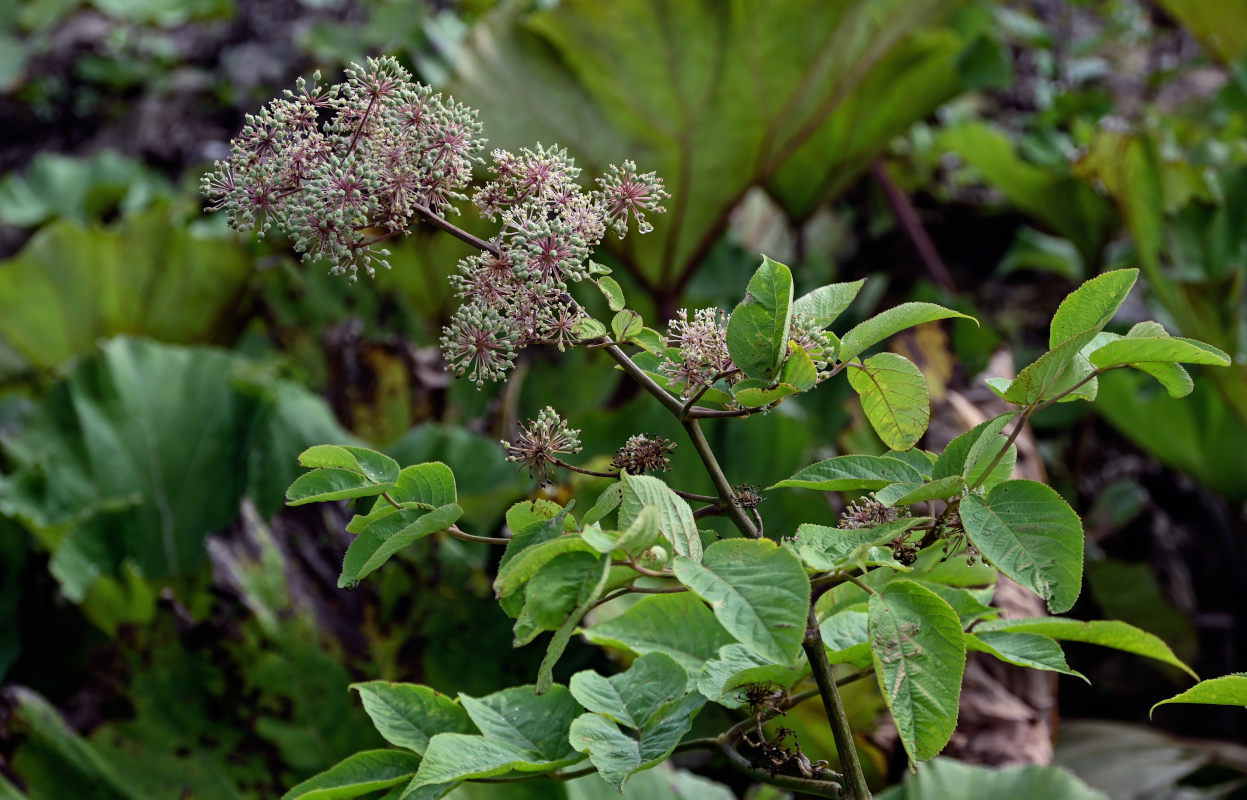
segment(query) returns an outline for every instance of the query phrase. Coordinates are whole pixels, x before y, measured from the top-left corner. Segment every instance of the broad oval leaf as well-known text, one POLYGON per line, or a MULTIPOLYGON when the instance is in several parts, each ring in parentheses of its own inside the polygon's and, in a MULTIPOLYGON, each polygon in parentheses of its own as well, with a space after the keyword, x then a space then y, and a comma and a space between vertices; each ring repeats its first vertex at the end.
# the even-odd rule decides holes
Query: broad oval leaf
POLYGON ((663 535, 671 541, 675 553, 697 560, 702 557, 702 544, 691 507, 662 480, 652 476, 635 476, 624 474, 621 478, 623 485, 622 500, 618 516, 619 526, 629 527, 645 506, 654 506, 660 514, 660 529, 663 535))
POLYGON ((1124 269, 1104 273, 1084 283, 1062 301, 1051 322, 1049 348, 1054 350, 1071 338, 1089 331, 1093 334, 1101 330, 1110 322, 1136 282, 1138 274, 1138 269, 1124 269))
POLYGON ((640 333, 644 327, 644 323, 639 313, 628 309, 624 309, 615 314, 611 323, 611 329, 616 342, 628 341, 640 333))
POLYGON ((585 714, 576 719, 570 727, 569 740, 574 748, 588 754, 602 779, 621 793, 629 778, 637 772, 655 766, 668 758, 692 725, 692 702, 690 708, 673 714, 640 731, 638 735, 625 734, 607 717, 594 713, 585 714))
POLYGON ((921 483, 923 479, 916 469, 904 462, 893 458, 865 455, 848 455, 835 457, 814 464, 799 471, 789 478, 774 484, 770 489, 791 487, 808 488, 828 491, 875 490, 897 482, 921 483))
POLYGON ((645 596, 621 615, 583 630, 583 634, 591 642, 600 646, 617 647, 639 655, 658 652, 669 655, 685 669, 691 685, 695 685, 704 663, 718 652, 720 648, 735 641, 710 610, 691 592, 645 596))
POLYGON ((1247 673, 1236 673, 1202 681, 1189 689, 1175 696, 1156 703, 1149 712, 1149 716, 1159 706, 1172 703, 1205 704, 1247 707, 1247 673))
POLYGON ((369 750, 352 755, 325 771, 297 785, 284 795, 282 800, 341 800, 358 797, 408 781, 416 774, 421 763, 420 757, 411 753, 399 750, 369 750))
POLYGON ((299 457, 299 464, 304 467, 313 468, 333 468, 349 470, 363 475, 375 483, 397 483, 400 470, 395 460, 381 453, 365 448, 350 446, 326 445, 317 445, 305 450, 299 457))
POLYGON ((1083 534, 1081 520, 1060 495, 1050 487, 1033 481, 1013 480, 999 484, 987 494, 986 499, 970 494, 961 500, 959 511, 967 534, 986 559, 1012 579, 1045 599, 1052 611, 1060 613, 1072 607, 1081 590, 1083 566, 1083 534))
POLYGON ((808 662, 803 659, 797 666, 775 664, 742 644, 732 643, 721 648, 719 652, 705 663, 698 681, 698 691, 707 699, 730 708, 735 708, 745 704, 746 700, 739 691, 740 687, 753 683, 773 685, 785 691, 810 673, 808 662))
POLYGON ((1179 659, 1164 641, 1152 634, 1119 620, 1101 620, 1085 621, 1056 617, 993 620, 984 622, 974 628, 977 634, 992 631, 1002 631, 1036 633, 1060 640, 1075 641, 1108 647, 1157 660, 1178 668, 1198 679, 1198 675, 1179 659))
POLYGON ((397 551, 428 535, 446 529, 456 522, 462 514, 462 508, 453 502, 431 511, 420 509, 404 509, 382 518, 365 527, 348 548, 344 558, 343 567, 338 584, 340 588, 352 586, 364 577, 381 566, 397 551))
POLYGON ((864 321, 848 331, 842 338, 836 359, 843 363, 855 357, 868 348, 889 338, 900 331, 928 322, 949 318, 974 319, 966 315, 932 303, 918 302, 910 302, 894 307, 864 321))
POLYGON ((581 582, 576 606, 562 623, 557 627, 553 636, 547 646, 547 651, 539 667, 538 675, 534 691, 539 695, 548 692, 553 685, 553 670, 584 616, 604 594, 611 574, 611 562, 609 557, 602 557, 596 575, 592 572, 586 573, 581 582))
POLYGON ((728 321, 726 335, 728 350, 733 362, 747 377, 774 380, 787 353, 793 301, 793 281, 789 268, 764 255, 762 264, 755 272, 748 284, 746 297, 733 311, 728 321))
POLYGON ((623 310, 625 306, 625 297, 622 288, 615 279, 605 275, 595 278, 595 282, 607 300, 610 310, 616 312, 623 310))
POLYGON ((963 631, 957 615, 945 601, 929 590, 911 581, 900 580, 888 583, 881 592, 871 595, 869 603, 869 633, 872 658, 880 687, 890 709, 902 742, 912 762, 934 758, 945 747, 956 726, 960 692, 966 657, 963 631))
POLYGON ((834 283, 816 289, 796 299, 793 305, 793 312, 804 316, 819 328, 825 328, 832 324, 857 296, 865 282, 865 278, 854 282, 834 283))
POLYGON ((640 657, 624 672, 605 677, 590 669, 574 674, 569 682, 569 688, 574 698, 589 711, 604 715, 619 723, 635 729, 642 729, 656 716, 661 714, 687 694, 687 675, 683 667, 668 655, 655 652, 640 657))
POLYGON ((802 561, 810 568, 816 571, 836 571, 855 563, 859 560, 866 561, 865 551, 872 546, 881 545, 920 524, 929 521, 929 517, 907 517, 870 528, 854 529, 840 529, 808 523, 799 526, 795 536, 797 550, 802 561))
POLYGON ((920 369, 906 357, 886 351, 866 359, 861 366, 849 369, 849 383, 860 396, 863 410, 871 425, 882 441, 892 450, 904 451, 912 448, 925 433, 930 419, 930 399, 926 380, 920 369))
POLYGON ((572 720, 583 711, 566 687, 556 684, 547 694, 534 694, 532 686, 518 686, 505 689, 480 698, 460 694, 460 700, 465 710, 485 738, 508 743, 550 760, 559 760, 576 757, 567 742, 567 732, 572 720))
POLYGON ((475 729, 464 709, 451 698, 426 686, 378 681, 352 684, 350 688, 358 692, 365 709, 378 731, 391 744, 409 749, 422 756, 430 738, 438 733, 448 732, 473 733, 475 729))
POLYGON ((680 582, 710 604, 715 616, 727 631, 741 642, 775 663, 794 664, 800 656, 809 605, 809 580, 798 558, 789 551, 766 539, 726 539, 712 544, 706 551, 701 563, 681 556, 674 561, 674 571, 680 582))
POLYGON ((499 597, 507 597, 522 588, 542 567, 562 555, 574 552, 595 552, 594 548, 577 535, 563 535, 527 548, 500 568, 494 583, 494 589, 499 597))
POLYGON ((287 505, 295 506, 313 503, 373 496, 379 495, 393 488, 394 483, 376 483, 360 472, 338 468, 319 468, 299 476, 286 491, 287 505))

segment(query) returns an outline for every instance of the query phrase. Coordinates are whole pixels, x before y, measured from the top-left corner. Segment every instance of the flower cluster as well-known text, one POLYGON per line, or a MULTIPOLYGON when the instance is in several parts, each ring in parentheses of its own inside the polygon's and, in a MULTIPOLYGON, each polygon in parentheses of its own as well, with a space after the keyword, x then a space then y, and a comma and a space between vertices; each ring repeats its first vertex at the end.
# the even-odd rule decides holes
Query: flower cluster
POLYGON ((872 495, 861 499, 845 508, 840 517, 837 525, 838 529, 862 529, 876 527, 885 523, 894 521, 901 517, 901 513, 897 508, 885 505, 872 495))
POLYGON ((728 350, 726 334, 728 314, 717 308, 697 309, 690 320, 687 310, 681 308, 669 327, 667 342, 668 346, 679 351, 679 358, 666 358, 660 366, 660 372, 667 377, 671 387, 687 397, 719 380, 735 383, 743 377, 733 362, 728 350))
POLYGON ((502 441, 508 452, 507 461, 524 464, 535 477, 543 484, 548 483, 549 468, 557 463, 559 454, 573 454, 581 451, 579 430, 573 430, 552 407, 546 407, 539 414, 536 420, 531 420, 522 425, 514 443, 502 441))
MULTIPOLYGON (((323 87, 317 74, 251 117, 231 145, 230 159, 218 163, 202 182, 211 209, 224 211, 235 230, 284 231, 305 260, 328 261, 332 272, 356 278, 360 268, 369 274, 388 265, 382 243, 404 234, 421 216, 447 227, 442 217, 467 195, 484 143, 476 112, 415 82, 394 58, 379 58, 347 69, 345 83, 323 87)), ((539 342, 565 347, 575 342, 583 313, 567 292, 569 283, 583 280, 590 272, 590 254, 610 229, 622 238, 631 222, 643 233, 653 228, 645 215, 662 212, 667 194, 655 172, 641 173, 631 160, 610 168, 592 189, 581 188, 580 171, 564 148, 539 146, 516 153, 493 151, 492 177, 471 196, 484 218, 500 223, 501 229, 490 242, 479 242, 485 252, 461 261, 453 283, 464 302, 442 334, 441 346, 451 370, 478 383, 502 378, 524 346, 539 342)))
POLYGON ((615 453, 610 468, 633 475, 638 475, 648 472, 668 471, 670 467, 670 457, 676 444, 665 438, 650 434, 632 435, 615 453))
POLYGON ((552 344, 562 349, 577 341, 577 324, 584 314, 568 295, 568 283, 581 281, 590 274, 589 255, 611 228, 622 237, 630 217, 642 231, 650 229, 643 213, 663 210, 658 204, 667 195, 655 173, 639 174, 631 161, 612 169, 596 190, 584 191, 577 182, 580 171, 564 149, 539 145, 534 149, 524 148, 518 155, 501 149, 493 151, 492 179, 472 196, 483 217, 501 223, 501 229, 494 241, 498 252, 480 254, 461 261, 454 281, 463 304, 446 329, 442 342, 447 359, 459 373, 477 382, 500 379, 520 348, 533 343, 552 344), (492 331, 491 352, 506 354, 506 359, 482 360, 474 343, 492 331), (483 330, 478 321, 487 316, 494 328, 483 330))
POLYGON ((212 210, 224 210, 233 228, 266 233, 275 226, 289 235, 303 259, 329 261, 332 271, 355 277, 361 267, 371 275, 377 266, 389 266, 378 244, 404 232, 423 209, 439 214, 449 209, 453 200, 462 199, 483 142, 475 111, 433 93, 428 87, 414 82, 394 58, 380 58, 346 69, 346 82, 323 88, 318 73, 252 116, 231 145, 231 155, 202 180, 212 210))

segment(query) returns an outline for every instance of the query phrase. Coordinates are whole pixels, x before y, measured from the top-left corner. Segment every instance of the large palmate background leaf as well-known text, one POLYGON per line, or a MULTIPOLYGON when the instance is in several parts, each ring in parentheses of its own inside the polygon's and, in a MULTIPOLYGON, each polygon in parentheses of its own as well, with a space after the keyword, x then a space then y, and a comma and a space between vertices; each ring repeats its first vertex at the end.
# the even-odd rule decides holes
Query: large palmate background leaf
MULTIPOLYGON (((370 724, 365 681, 407 681, 474 698, 535 681, 542 645, 509 651, 513 623, 493 600, 496 555, 482 545, 429 536, 391 558, 355 590, 339 590, 350 507, 282 507, 300 453, 311 444, 374 445, 403 465, 439 461, 453 470, 464 530, 505 535, 507 508, 531 496, 590 510, 610 480, 561 474, 544 490, 506 461, 498 441, 549 403, 583 433, 578 463, 602 470, 629 435, 648 431, 677 443, 666 481, 694 492, 713 491, 683 430, 591 353, 530 350, 506 385, 482 390, 448 380, 435 345, 458 301, 448 280, 467 245, 426 228, 392 244, 394 270, 350 285, 296 261, 280 235, 249 241, 202 212, 197 179, 259 105, 317 67, 334 82, 351 59, 393 53, 421 79, 479 109, 491 147, 566 146, 589 177, 626 158, 662 176, 671 195, 651 234, 613 241, 598 255, 646 323, 660 329, 679 307, 736 307, 762 253, 790 268, 793 299, 829 282, 852 283, 858 298, 830 323, 882 383, 903 388, 903 405, 882 407, 864 373, 745 420, 704 426, 733 483, 767 487, 820 465, 875 464, 888 445, 918 457, 1005 411, 976 375, 1010 378, 1047 346, 1051 312, 1075 283, 1115 267, 1139 267, 1142 277, 1107 332, 1155 317, 1170 335, 1204 339, 1235 358, 1229 369, 1192 368, 1193 394, 1176 400, 1148 373, 1123 369, 1098 380, 1098 404, 1062 404, 1037 414, 1017 450, 1019 475, 1052 483, 1045 507, 1082 514, 1087 544, 1081 561, 1065 546, 1045 571, 1019 573, 1077 619, 1124 619, 1134 651, 1104 651, 1073 635, 1059 664, 1043 634, 1045 664, 1090 678, 1061 677, 1058 695, 971 651, 949 754, 984 764, 1051 762, 1052 715, 1119 720, 1063 726, 1056 755, 1065 772, 986 769, 937 760, 903 782, 906 746, 926 757, 948 730, 924 722, 913 697, 899 736, 879 720, 898 702, 872 678, 843 690, 871 781, 902 797, 971 796, 1213 796, 1244 773, 1241 752, 1206 741, 1247 737, 1240 709, 1164 704, 1147 732, 1145 709, 1190 687, 1174 663, 1191 663, 1203 678, 1243 671, 1247 420, 1247 83, 1243 1, 819 0, 463 2, 380 0, 34 0, 0 10, 0 398, 0 797, 271 798, 356 752, 387 746, 370 724), (864 318, 900 304, 932 321, 904 334, 864 318), (975 317, 982 324, 940 322, 932 302, 975 317)), ((795 596, 773 605, 733 596, 730 625, 688 593, 644 599, 614 618, 570 639, 553 681, 669 659, 685 671, 690 689, 732 697, 741 674, 789 683, 804 673, 795 596), (749 622, 774 618, 793 635, 771 641, 749 622)), ((821 472, 803 488, 762 489, 767 536, 778 541, 810 523, 802 557, 850 558, 822 537, 865 487, 839 494, 821 472)), ((722 761, 694 756, 628 776, 641 747, 614 770, 627 798, 766 797, 722 761)), ((939 619, 976 614, 992 594, 980 565, 951 590, 918 576, 892 592, 899 626, 920 596, 939 619)), ((509 786, 465 784, 452 798, 618 798, 600 778, 509 786)), ((706 564, 685 570, 707 600, 737 564, 711 534, 731 531, 718 519, 679 525, 687 546, 705 533, 706 564)), ((833 626, 845 665, 870 665, 870 605, 863 591, 833 626)), ((812 759, 836 757, 821 707, 813 701, 784 717, 812 759)), ((1009 544, 986 521, 971 532, 1003 569, 1009 544)), ((793 554, 768 550, 769 575, 802 585, 793 554)), ((688 735, 712 735, 737 719, 707 706, 688 735)), ((580 733, 632 739, 596 708, 580 733)), ((577 299, 609 321, 605 300, 576 286, 577 299)), ((494 231, 468 208, 455 222, 486 236, 494 231)), ((1019 647, 1003 621, 981 641, 1019 647)), ((892 462, 915 487, 921 461, 892 462)), ((1007 463, 983 484, 990 490, 1011 478, 1007 463)), ((784 356, 777 346, 757 358, 760 371, 784 356)))

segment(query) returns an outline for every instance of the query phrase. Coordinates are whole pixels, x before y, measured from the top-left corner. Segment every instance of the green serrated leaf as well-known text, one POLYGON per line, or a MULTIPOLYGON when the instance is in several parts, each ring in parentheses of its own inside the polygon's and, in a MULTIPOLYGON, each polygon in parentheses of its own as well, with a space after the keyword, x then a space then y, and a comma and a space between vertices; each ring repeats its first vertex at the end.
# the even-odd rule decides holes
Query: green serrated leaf
POLYGON ((936 499, 947 499, 961 493, 965 489, 966 482, 960 475, 953 475, 923 484, 894 484, 876 492, 876 498, 886 505, 903 507, 936 499), (899 487, 906 491, 893 491, 899 487))
POLYGON ((1073 334, 1022 370, 1009 386, 1003 397, 1007 401, 1021 406, 1032 405, 1054 397, 1073 386, 1092 372, 1093 368, 1080 351, 1095 338, 1097 332, 1092 330, 1073 334))
POLYGON ((966 660, 964 636, 956 613, 938 595, 912 581, 899 580, 888 583, 881 592, 871 596, 869 602, 869 633, 872 658, 879 684, 892 715, 902 742, 912 762, 934 758, 946 745, 956 726, 961 685, 966 660))
POLYGON ((785 398, 800 393, 796 387, 785 383, 780 383, 775 386, 766 388, 762 388, 754 386, 735 387, 733 393, 734 398, 739 405, 748 408, 762 408, 785 398))
POLYGON ((358 692, 365 709, 378 731, 391 744, 412 750, 422 756, 432 735, 444 732, 472 733, 476 730, 462 707, 451 698, 425 686, 381 681, 352 684, 349 688, 358 692))
POLYGON ((431 511, 420 509, 405 509, 377 520, 365 527, 348 548, 344 557, 343 568, 338 583, 339 588, 350 587, 382 565, 397 551, 428 535, 446 529, 456 522, 462 514, 462 508, 453 502, 431 511))
POLYGON ((818 377, 817 369, 807 351, 803 348, 794 344, 790 344, 788 356, 781 370, 780 380, 781 384, 787 384, 802 392, 807 391, 816 385, 818 377))
POLYGON ((853 367, 849 372, 849 383, 860 397, 864 413, 881 440, 892 450, 903 451, 911 449, 925 433, 930 420, 930 399, 926 380, 920 369, 909 359, 895 353, 885 352, 866 359, 860 367, 853 367))
POLYGON ((595 319, 588 317, 582 317, 573 324, 572 331, 581 341, 603 338, 607 335, 607 329, 602 323, 595 319))
POLYGON ((976 427, 977 434, 969 443, 962 470, 966 485, 973 487, 981 487, 988 491, 1009 478, 1016 462, 1016 447, 1010 444, 1007 452, 997 460, 1009 438, 1003 434, 1005 427, 1018 416, 1018 412, 1008 412, 987 421, 981 427, 976 427), (992 473, 986 474, 990 466, 992 473))
POLYGON ((586 513, 582 521, 583 525, 587 526, 594 523, 599 522, 612 512, 620 505, 622 498, 622 482, 617 481, 606 488, 599 496, 593 507, 586 513))
POLYGON ((1107 272, 1084 283, 1065 298, 1056 311, 1050 327, 1049 349, 1055 350, 1061 345, 1071 339, 1089 332, 1093 334, 1103 329, 1111 320, 1126 298, 1137 279, 1138 269, 1125 269, 1107 272))
POLYGON ((1022 619, 1003 619, 984 622, 975 628, 975 633, 979 634, 990 631, 1026 632, 1048 636, 1054 639, 1088 643, 1112 648, 1154 659, 1181 669, 1197 679, 1198 675, 1174 655, 1169 646, 1156 636, 1124 622, 1113 620, 1082 621, 1057 617, 1022 619))
POLYGON ((1062 649, 1054 639, 1038 634, 1003 631, 985 631, 966 634, 967 650, 985 653, 1007 663, 1029 668, 1056 672, 1077 677, 1091 683, 1083 674, 1069 668, 1062 649))
POLYGON ((762 264, 750 279, 745 300, 738 304, 728 321, 726 336, 728 349, 734 363, 748 377, 769 380, 776 378, 787 353, 793 302, 793 285, 791 273, 788 267, 764 256, 762 264))
POLYGON ((629 341, 640 333, 644 328, 644 324, 640 314, 631 310, 625 309, 620 311, 612 318, 611 327, 616 341, 620 342, 629 341))
POLYGON ((568 686, 574 698, 587 710, 607 716, 615 722, 638 730, 647 726, 652 719, 663 714, 674 704, 684 697, 687 691, 687 675, 683 667, 671 657, 662 653, 650 653, 637 659, 626 671, 605 677, 592 670, 581 671, 572 676, 568 686))
POLYGON ((318 502, 322 502, 380 495, 394 487, 394 483, 376 483, 360 472, 337 468, 319 468, 298 477, 286 491, 287 505, 295 506, 318 502))
POLYGON ((625 306, 625 297, 622 288, 616 280, 608 276, 603 275, 597 278, 595 282, 607 300, 610 310, 617 312, 622 310, 625 306))
POLYGON ((730 539, 717 542, 708 547, 701 563, 682 557, 676 558, 673 567, 677 579, 709 604, 720 623, 739 641, 775 663, 794 664, 800 656, 809 603, 809 580, 798 558, 792 553, 769 540, 730 539))
POLYGON ((1183 363, 1228 366, 1231 358, 1218 348, 1192 339, 1165 336, 1161 337, 1125 337, 1111 341, 1091 352, 1089 359, 1094 366, 1102 369, 1117 366, 1152 362, 1167 363, 1183 363))
POLYGON ((661 513, 657 507, 650 505, 644 505, 617 541, 615 547, 632 556, 638 555, 654 545, 660 539, 662 520, 661 513))
POLYGON ((553 685, 553 669, 565 650, 581 620, 603 595, 609 580, 611 563, 609 556, 600 559, 600 568, 595 580, 591 573, 585 575, 577 600, 577 605, 557 629, 547 646, 547 651, 539 668, 535 689, 536 694, 545 694, 553 685))
POLYGON ((704 663, 718 652, 721 647, 735 641, 710 610, 692 592, 646 596, 619 616, 585 629, 583 633, 590 642, 602 646, 620 648, 639 655, 658 652, 670 656, 684 667, 691 685, 695 685, 704 663))
POLYGON ((581 716, 572 723, 569 733, 570 744, 578 750, 587 753, 602 779, 621 794, 630 776, 640 771, 654 766, 667 759, 691 727, 692 722, 691 713, 686 712, 672 715, 643 730, 636 736, 623 733, 613 721, 599 714, 589 713, 581 716))
POLYGON ((786 691, 809 673, 809 664, 803 659, 796 666, 775 664, 744 645, 734 642, 722 647, 716 655, 705 663, 698 680, 698 690, 705 698, 730 708, 737 708, 746 703, 738 688, 749 684, 769 684, 786 691))
POLYGON ((1159 706, 1172 703, 1205 704, 1247 707, 1247 673, 1234 673, 1229 675, 1202 681, 1182 693, 1156 703, 1149 711, 1149 717, 1159 706))
POLYGON ((506 597, 518 591, 544 566, 562 555, 575 552, 590 553, 596 552, 580 535, 562 535, 531 546, 519 552, 517 556, 499 568, 493 587, 498 597, 506 597))
POLYGON ((391 458, 381 453, 364 448, 349 446, 325 445, 316 445, 304 451, 299 457, 299 464, 304 467, 313 468, 335 468, 353 471, 365 476, 374 483, 393 483, 397 481, 399 472, 398 464, 391 458))
POLYGON ((793 305, 793 313, 803 315, 820 328, 825 328, 832 324, 857 296, 865 282, 865 278, 854 282, 836 283, 818 288, 798 298, 793 305))
POLYGON ((796 533, 798 552, 803 563, 815 571, 836 571, 855 563, 865 555, 864 549, 885 543, 918 525, 930 521, 929 517, 915 517, 891 521, 875 527, 859 529, 839 529, 807 523, 800 525, 796 533))
POLYGON ((1011 480, 1000 484, 991 490, 985 499, 972 494, 962 499, 959 510, 967 534, 986 559, 1012 579, 1047 600, 1049 608, 1057 613, 1071 609, 1080 592, 1083 568, 1083 534, 1081 520, 1060 495, 1050 487, 1033 481, 1011 480))
POLYGON ((371 750, 356 753, 323 772, 295 786, 283 796, 282 800, 341 800, 358 797, 408 781, 416 774, 421 762, 420 757, 408 752, 397 750, 371 750))
POLYGON ((624 474, 621 479, 624 486, 618 519, 621 527, 629 527, 645 506, 653 506, 658 510, 660 517, 661 534, 671 542, 675 553, 699 561, 702 556, 702 543, 690 506, 660 479, 652 476, 635 476, 624 474))
POLYGON ((638 345, 650 353, 657 356, 661 356, 665 355, 667 347, 665 338, 662 334, 655 330, 647 327, 642 329, 633 339, 633 343, 638 345))
POLYGON ((854 358, 868 348, 889 338, 900 331, 928 322, 949 318, 974 319, 966 315, 932 303, 910 302, 889 309, 855 326, 842 337, 837 354, 837 361, 846 362, 854 358))
POLYGON ((769 488, 801 487, 828 491, 875 490, 896 482, 922 483, 922 476, 912 466, 900 460, 886 457, 863 455, 837 456, 814 464, 799 471, 789 478, 779 482, 769 488))

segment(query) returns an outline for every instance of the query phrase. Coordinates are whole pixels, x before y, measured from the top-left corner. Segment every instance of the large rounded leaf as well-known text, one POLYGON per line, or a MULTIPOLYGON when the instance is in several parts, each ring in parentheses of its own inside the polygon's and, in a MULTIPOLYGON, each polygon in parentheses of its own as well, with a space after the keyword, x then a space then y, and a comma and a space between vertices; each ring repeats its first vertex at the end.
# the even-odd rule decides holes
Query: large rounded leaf
POLYGON ((1012 579, 1044 598, 1053 612, 1060 613, 1072 607, 1081 590, 1083 566, 1083 532, 1080 518, 1053 488, 1032 481, 1014 480, 999 484, 984 499, 971 494, 961 501, 960 512, 966 532, 984 557, 1012 579))
POLYGON ((887 584, 882 593, 872 594, 869 603, 869 640, 875 672, 905 749, 913 761, 932 759, 945 747, 956 726, 959 698, 966 657, 963 631, 956 612, 939 596, 914 582, 902 580, 887 584))
POLYGON ((925 433, 930 420, 930 401, 926 379, 921 371, 909 358, 888 352, 876 355, 849 371, 849 383, 861 398, 862 407, 871 425, 884 443, 892 450, 905 451, 913 447, 925 433))
POLYGON ((744 644, 775 663, 794 664, 800 656, 809 605, 810 584, 799 559, 791 552, 766 539, 727 539, 707 547, 702 563, 681 556, 675 560, 674 569, 677 579, 711 605, 715 616, 727 631, 744 644))

